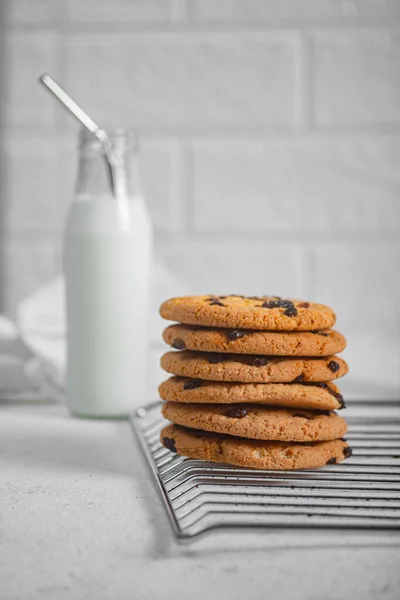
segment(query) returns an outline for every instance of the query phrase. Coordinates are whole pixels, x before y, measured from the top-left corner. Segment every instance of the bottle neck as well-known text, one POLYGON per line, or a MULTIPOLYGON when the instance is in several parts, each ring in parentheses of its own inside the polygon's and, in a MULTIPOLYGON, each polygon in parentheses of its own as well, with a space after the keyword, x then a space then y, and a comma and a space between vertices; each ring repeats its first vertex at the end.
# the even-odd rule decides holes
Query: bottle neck
POLYGON ((101 153, 90 153, 82 151, 79 158, 78 174, 75 191, 77 195, 98 197, 96 196, 111 196, 112 192, 108 166, 105 156, 101 153))
MULTIPOLYGON (((76 195, 83 196, 88 199, 99 197, 112 197, 113 193, 111 179, 110 167, 100 143, 93 135, 83 130, 80 137, 80 147, 78 173, 75 190, 76 195)), ((132 196, 136 194, 140 193, 139 186, 138 170, 136 165, 137 157, 133 149, 132 137, 128 131, 109 136, 115 148, 116 154, 122 163, 126 179, 128 196, 132 196)))

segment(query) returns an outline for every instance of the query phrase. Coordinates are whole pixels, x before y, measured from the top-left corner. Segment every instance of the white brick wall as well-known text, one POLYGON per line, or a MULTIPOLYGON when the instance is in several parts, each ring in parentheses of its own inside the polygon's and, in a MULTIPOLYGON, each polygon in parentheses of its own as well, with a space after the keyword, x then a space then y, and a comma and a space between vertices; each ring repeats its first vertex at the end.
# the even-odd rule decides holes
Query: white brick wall
POLYGON ((266 290, 271 290, 271 294, 275 294, 304 296, 307 291, 303 276, 303 268, 307 269, 303 262, 302 245, 290 243, 269 243, 265 241, 237 243, 231 240, 211 239, 198 241, 193 239, 179 242, 160 243, 157 248, 157 254, 187 287, 194 293, 207 293, 234 294, 246 294, 251 295, 264 294, 266 290))
POLYGON ((76 125, 36 83, 37 76, 47 69, 97 117, 110 126, 131 125, 140 129, 142 181, 156 227, 156 254, 188 292, 269 293, 309 297, 332 304, 338 312, 339 325, 349 337, 348 357, 354 369, 345 386, 365 396, 374 394, 379 386, 389 398, 400 394, 400 0, 129 0, 6 0, 4 49, 7 67, 2 87, 3 119, 1 151, 2 168, 0 237, 6 266, 1 286, 6 308, 11 313, 19 299, 56 273, 60 255, 60 236, 65 210, 72 194, 76 165, 76 125))
POLYGON ((172 10, 173 0, 136 0, 132 2, 125 0, 103 0, 100 2, 96 0, 69 0, 66 4, 67 14, 72 22, 92 22, 95 14, 96 21, 101 22, 124 22, 141 23, 163 21, 168 22, 171 16, 172 10))
POLYGON ((316 122, 322 125, 389 124, 400 123, 400 72, 399 68, 400 48, 400 27, 386 30, 369 29, 362 31, 339 31, 319 32, 314 36, 313 59, 314 81, 313 90, 316 122))
POLYGON ((400 263, 400 242, 358 243, 339 243, 319 244, 312 248, 315 264, 315 295, 319 300, 332 303, 336 310, 344 330, 354 329, 361 332, 367 327, 372 330, 380 330, 389 335, 400 332, 400 288, 397 274, 400 263))
POLYGON ((295 60, 296 38, 293 34, 227 33, 189 33, 181 31, 173 35, 169 33, 84 33, 68 35, 65 48, 66 64, 65 81, 72 93, 101 121, 116 120, 136 124, 143 130, 172 130, 257 127, 268 125, 294 125, 296 98, 295 81, 295 60), (91 73, 91 86, 86 85, 88 73, 91 73), (92 69, 95 63, 103 65, 101 69, 92 69))
POLYGON ((4 54, 6 59, 2 95, 7 122, 9 127, 26 132, 48 130, 56 125, 57 107, 50 97, 45 97, 36 82, 37 74, 46 71, 53 72, 58 69, 58 37, 55 31, 41 30, 23 31, 17 28, 6 31, 4 38, 5 50, 4 54))
POLYGON ((3 202, 6 208, 7 220, 6 227, 14 232, 25 232, 61 229, 63 212, 60 201, 59 161, 58 149, 51 139, 35 134, 30 134, 28 138, 24 134, 14 135, 9 134, 3 138, 2 148, 3 186, 3 202))
POLYGON ((272 22, 286 23, 291 20, 295 20, 296 25, 302 24, 306 21, 311 22, 322 19, 329 21, 340 19, 345 22, 363 18, 400 17, 400 6, 397 0, 263 0, 188 0, 191 19, 203 21, 217 21, 221 23, 232 22, 237 23, 261 21, 265 24, 272 22))
POLYGON ((379 235, 385 231, 400 232, 400 203, 399 199, 400 181, 400 137, 364 135, 356 137, 324 138, 304 135, 297 139, 203 141, 195 143, 193 148, 194 178, 194 228, 200 231, 258 231, 271 232, 282 231, 295 233, 299 231, 337 233, 371 232, 379 235))

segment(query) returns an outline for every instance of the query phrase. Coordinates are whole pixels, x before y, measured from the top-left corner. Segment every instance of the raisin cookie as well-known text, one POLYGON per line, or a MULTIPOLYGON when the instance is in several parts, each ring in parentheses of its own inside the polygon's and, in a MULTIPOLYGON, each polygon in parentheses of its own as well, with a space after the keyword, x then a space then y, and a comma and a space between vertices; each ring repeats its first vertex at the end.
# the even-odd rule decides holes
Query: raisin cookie
POLYGON ((327 356, 338 353, 344 350, 346 346, 346 339, 342 334, 334 330, 327 330, 308 332, 287 332, 250 330, 221 328, 217 329, 178 324, 174 324, 166 328, 163 333, 163 340, 175 349, 223 353, 278 355, 289 356, 327 356))
POLYGON ((284 299, 274 296, 250 297, 230 295, 228 296, 195 296, 174 298, 166 301, 161 305, 160 313, 163 318, 187 324, 221 328, 232 328, 265 330, 310 331, 329 328, 333 326, 336 320, 335 312, 328 306, 297 300, 284 299))
POLYGON ((345 420, 333 412, 327 411, 310 411, 298 409, 267 407, 248 404, 241 404, 229 407, 215 404, 188 404, 168 402, 163 405, 162 413, 165 418, 172 422, 189 428, 253 439, 276 441, 309 442, 334 440, 343 437, 347 431, 347 425, 345 420))
POLYGON ((162 430, 160 435, 161 443, 169 450, 190 458, 225 463, 242 467, 248 467, 257 469, 276 470, 310 469, 338 463, 351 456, 351 450, 346 441, 339 439, 331 441, 303 443, 253 440, 194 430, 175 425, 169 425, 162 430))
POLYGON ((343 359, 336 356, 332 356, 321 358, 281 358, 252 355, 223 354, 187 351, 172 351, 165 353, 161 359, 161 365, 164 370, 175 375, 203 380, 222 381, 234 381, 248 383, 327 382, 343 376, 348 372, 348 365, 343 359))
POLYGON ((173 376, 159 386, 159 394, 163 400, 168 401, 187 403, 213 403, 226 405, 246 402, 255 404, 283 406, 316 410, 332 410, 345 408, 344 400, 337 386, 331 383, 296 384, 282 383, 247 383, 202 381, 186 378, 173 376))

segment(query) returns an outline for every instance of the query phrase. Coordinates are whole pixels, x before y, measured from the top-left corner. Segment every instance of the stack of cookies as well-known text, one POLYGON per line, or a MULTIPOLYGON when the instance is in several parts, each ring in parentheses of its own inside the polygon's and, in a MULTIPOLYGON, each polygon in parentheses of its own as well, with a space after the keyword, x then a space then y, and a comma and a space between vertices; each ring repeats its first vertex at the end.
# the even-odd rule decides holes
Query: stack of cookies
POLYGON ((166 448, 183 456, 261 469, 309 469, 340 462, 351 455, 351 450, 343 437, 347 430, 346 420, 333 411, 345 408, 341 392, 332 381, 346 374, 348 370, 347 362, 335 355, 346 347, 346 340, 342 334, 331 329, 337 319, 332 309, 321 304, 285 299, 276 296, 248 297, 236 295, 222 296, 177 297, 162 304, 160 311, 162 318, 179 322, 166 328, 163 334, 164 341, 174 349, 162 356, 161 366, 173 376, 160 385, 159 391, 164 403, 162 411, 165 418, 172 422, 161 431, 161 441, 166 448))

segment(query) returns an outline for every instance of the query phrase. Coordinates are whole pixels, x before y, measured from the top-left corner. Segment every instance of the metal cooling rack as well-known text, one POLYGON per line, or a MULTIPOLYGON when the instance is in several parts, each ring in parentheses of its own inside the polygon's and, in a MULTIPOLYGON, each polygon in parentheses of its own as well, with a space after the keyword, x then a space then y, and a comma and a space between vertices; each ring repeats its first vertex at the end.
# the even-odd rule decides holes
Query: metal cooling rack
POLYGON ((182 541, 214 529, 255 527, 294 528, 335 528, 381 530, 400 530, 400 421, 385 419, 347 418, 349 425, 348 441, 353 449, 353 456, 339 465, 331 465, 318 470, 288 471, 260 471, 181 457, 164 448, 159 441, 160 430, 166 423, 160 413, 161 402, 157 402, 138 410, 130 419, 151 469, 161 501, 164 506, 176 537, 182 541))

